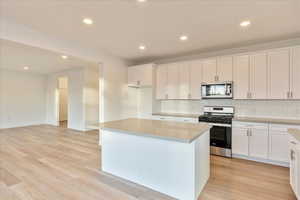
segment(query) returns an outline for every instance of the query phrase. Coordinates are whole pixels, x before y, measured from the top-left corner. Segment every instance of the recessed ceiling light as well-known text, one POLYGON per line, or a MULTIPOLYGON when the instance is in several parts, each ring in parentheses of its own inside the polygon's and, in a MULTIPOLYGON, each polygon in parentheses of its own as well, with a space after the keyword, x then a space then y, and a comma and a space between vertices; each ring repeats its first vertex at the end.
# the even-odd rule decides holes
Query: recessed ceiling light
POLYGON ((188 36, 186 35, 182 35, 181 37, 180 35, 180 40, 183 41, 184 41, 188 40, 188 36))
POLYGON ((26 66, 22 69, 27 70, 29 70, 29 68, 30 67, 26 66))
POLYGON ((240 25, 242 27, 247 27, 252 24, 251 23, 249 20, 248 20, 241 22, 240 25))
POLYGON ((137 0, 137 2, 142 3, 147 2, 147 0, 137 0))
POLYGON ((68 56, 64 55, 60 56, 64 59, 68 59, 68 56))
POLYGON ((146 46, 145 45, 141 45, 140 44, 139 49, 142 51, 146 50, 146 46))
POLYGON ((87 24, 88 25, 92 25, 93 24, 93 20, 89 18, 85 18, 84 20, 83 18, 83 23, 87 24))

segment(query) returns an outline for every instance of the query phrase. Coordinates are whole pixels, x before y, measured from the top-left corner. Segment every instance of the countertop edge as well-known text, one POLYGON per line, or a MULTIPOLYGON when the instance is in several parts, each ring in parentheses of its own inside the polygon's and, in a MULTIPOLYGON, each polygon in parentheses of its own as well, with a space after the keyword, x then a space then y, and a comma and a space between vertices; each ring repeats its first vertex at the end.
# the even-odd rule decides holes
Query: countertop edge
POLYGON ((185 114, 181 113, 183 114, 179 113, 152 113, 153 116, 159 116, 174 117, 189 118, 198 119, 198 117, 202 114, 185 114))
POLYGON ((234 121, 245 122, 262 123, 267 123, 278 124, 289 125, 293 125, 300 126, 300 119, 298 123, 297 120, 291 119, 280 119, 272 118, 268 119, 264 118, 246 117, 245 118, 243 117, 240 118, 238 117, 231 119, 234 121))
POLYGON ((191 143, 199 137, 201 136, 211 128, 212 127, 208 125, 207 128, 203 128, 203 131, 202 129, 200 134, 190 139, 181 139, 170 137, 157 136, 150 133, 145 133, 139 132, 139 133, 132 131, 128 131, 120 129, 109 128, 105 127, 100 127, 100 130, 104 130, 116 132, 123 134, 133 135, 143 137, 147 137, 157 139, 159 139, 171 141, 185 143, 189 144, 191 143))
POLYGON ((300 143, 300 129, 296 129, 292 128, 290 129, 288 129, 288 133, 292 136, 300 143))

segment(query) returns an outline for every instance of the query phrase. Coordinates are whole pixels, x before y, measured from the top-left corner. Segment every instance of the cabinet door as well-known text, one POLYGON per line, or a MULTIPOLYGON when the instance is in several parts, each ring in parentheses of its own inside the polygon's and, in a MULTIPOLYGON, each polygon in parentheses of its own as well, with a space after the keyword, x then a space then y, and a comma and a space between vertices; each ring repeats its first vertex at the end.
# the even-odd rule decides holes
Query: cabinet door
POLYGON ((295 99, 300 99, 300 63, 300 47, 296 47, 292 49, 292 60, 291 77, 291 86, 292 98, 295 99))
POLYGON ((138 85, 138 71, 137 67, 128 67, 128 85, 138 85))
POLYGON ((232 81, 233 79, 233 58, 230 56, 226 57, 222 57, 218 58, 217 67, 217 81, 222 82, 232 81))
POLYGON ((280 50, 269 52, 269 99, 285 99, 289 98, 289 94, 290 88, 289 89, 290 79, 290 54, 289 49, 282 49, 284 50, 280 50))
POLYGON ((168 70, 167 77, 168 75, 167 92, 167 98, 170 99, 179 99, 179 65, 177 63, 173 63, 168 66, 168 70))
POLYGON ((292 144, 290 146, 290 183, 292 188, 296 195, 299 194, 300 190, 299 186, 300 180, 299 181, 300 176, 300 172, 298 168, 300 167, 299 162, 299 153, 296 147, 296 145, 292 144))
POLYGON ((189 99, 190 97, 190 66, 188 62, 182 62, 184 63, 179 63, 179 99, 189 99))
POLYGON ((269 137, 269 159, 271 160, 285 162, 289 162, 289 138, 287 133, 275 130, 271 130, 270 128, 269 137))
POLYGON ((248 99, 249 85, 249 66, 250 62, 249 57, 248 55, 243 55, 241 56, 235 56, 234 59, 234 81, 233 85, 234 89, 234 99, 248 99))
POLYGON ((156 98, 159 99, 166 99, 167 91, 168 75, 167 77, 168 71, 168 66, 166 65, 159 65, 158 67, 157 65, 156 78, 156 98))
POLYGON ((153 78, 153 65, 151 64, 146 64, 148 65, 143 65, 139 67, 139 71, 140 70, 138 74, 141 77, 138 77, 139 82, 140 80, 140 85, 143 86, 152 86, 153 78))
POLYGON ((267 79, 267 54, 265 53, 261 53, 257 54, 251 55, 250 76, 250 98, 253 99, 267 99, 268 86, 267 79))
POLYGON ((249 154, 249 138, 247 134, 248 129, 240 128, 236 128, 234 127, 232 131, 232 153, 234 154, 248 156, 249 154))
POLYGON ((257 158, 267 159, 268 157, 268 130, 266 127, 265 129, 261 128, 252 128, 250 132, 249 143, 249 156, 257 158))
POLYGON ((296 185, 295 183, 296 189, 296 194, 298 199, 300 199, 300 144, 298 144, 296 148, 296 151, 294 156, 296 164, 296 169, 295 167, 296 171, 295 175, 296 181, 296 185))
POLYGON ((217 74, 216 72, 217 66, 216 59, 212 59, 210 60, 206 60, 202 62, 203 72, 203 82, 208 83, 212 83, 216 81, 215 79, 217 74))
POLYGON ((203 82, 202 79, 202 63, 199 61, 194 61, 190 62, 190 98, 193 99, 201 99, 201 83, 203 82))

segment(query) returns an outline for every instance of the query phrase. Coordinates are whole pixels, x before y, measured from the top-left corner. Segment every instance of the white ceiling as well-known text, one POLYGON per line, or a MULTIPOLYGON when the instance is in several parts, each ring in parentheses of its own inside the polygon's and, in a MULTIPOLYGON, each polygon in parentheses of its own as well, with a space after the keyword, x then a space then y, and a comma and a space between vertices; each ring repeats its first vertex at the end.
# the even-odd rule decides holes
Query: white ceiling
POLYGON ((62 59, 61 54, 42 49, 21 44, 5 40, 0 40, 0 53, 1 57, 0 62, 0 68, 5 69, 23 71, 25 66, 29 67, 28 72, 40 73, 41 74, 46 74, 58 72, 70 69, 85 67, 95 67, 97 64, 89 62, 70 56, 67 60, 62 59))
POLYGON ((299 37, 300 33, 300 0, 150 0, 146 3, 140 5, 134 0, 28 0, 24 1, 12 0, 3 0, 1 15, 6 18, 48 34, 82 45, 102 50, 132 61, 154 60, 172 56, 176 56, 203 50, 217 50, 247 44, 299 37), (240 21, 251 20, 252 24, 250 28, 245 29, 239 28, 240 21), (87 17, 94 19, 94 25, 90 26, 82 24, 82 18, 87 17), (179 42, 178 37, 182 34, 187 34, 191 39, 187 42, 179 42), (141 42, 147 46, 147 51, 142 53, 137 49, 141 42))

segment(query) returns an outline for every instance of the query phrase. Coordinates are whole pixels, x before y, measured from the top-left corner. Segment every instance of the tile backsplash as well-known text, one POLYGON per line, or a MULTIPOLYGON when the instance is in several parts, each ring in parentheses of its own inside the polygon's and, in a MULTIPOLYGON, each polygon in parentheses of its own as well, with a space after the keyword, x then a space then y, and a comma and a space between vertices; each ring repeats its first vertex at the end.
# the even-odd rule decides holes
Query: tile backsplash
POLYGON ((203 106, 235 106, 235 116, 262 117, 283 118, 300 119, 300 101, 271 100, 261 100, 257 101, 253 100, 227 100, 221 99, 219 100, 200 100, 196 101, 184 100, 170 100, 161 102, 161 112, 178 113, 184 113, 199 114, 203 113, 203 106))

